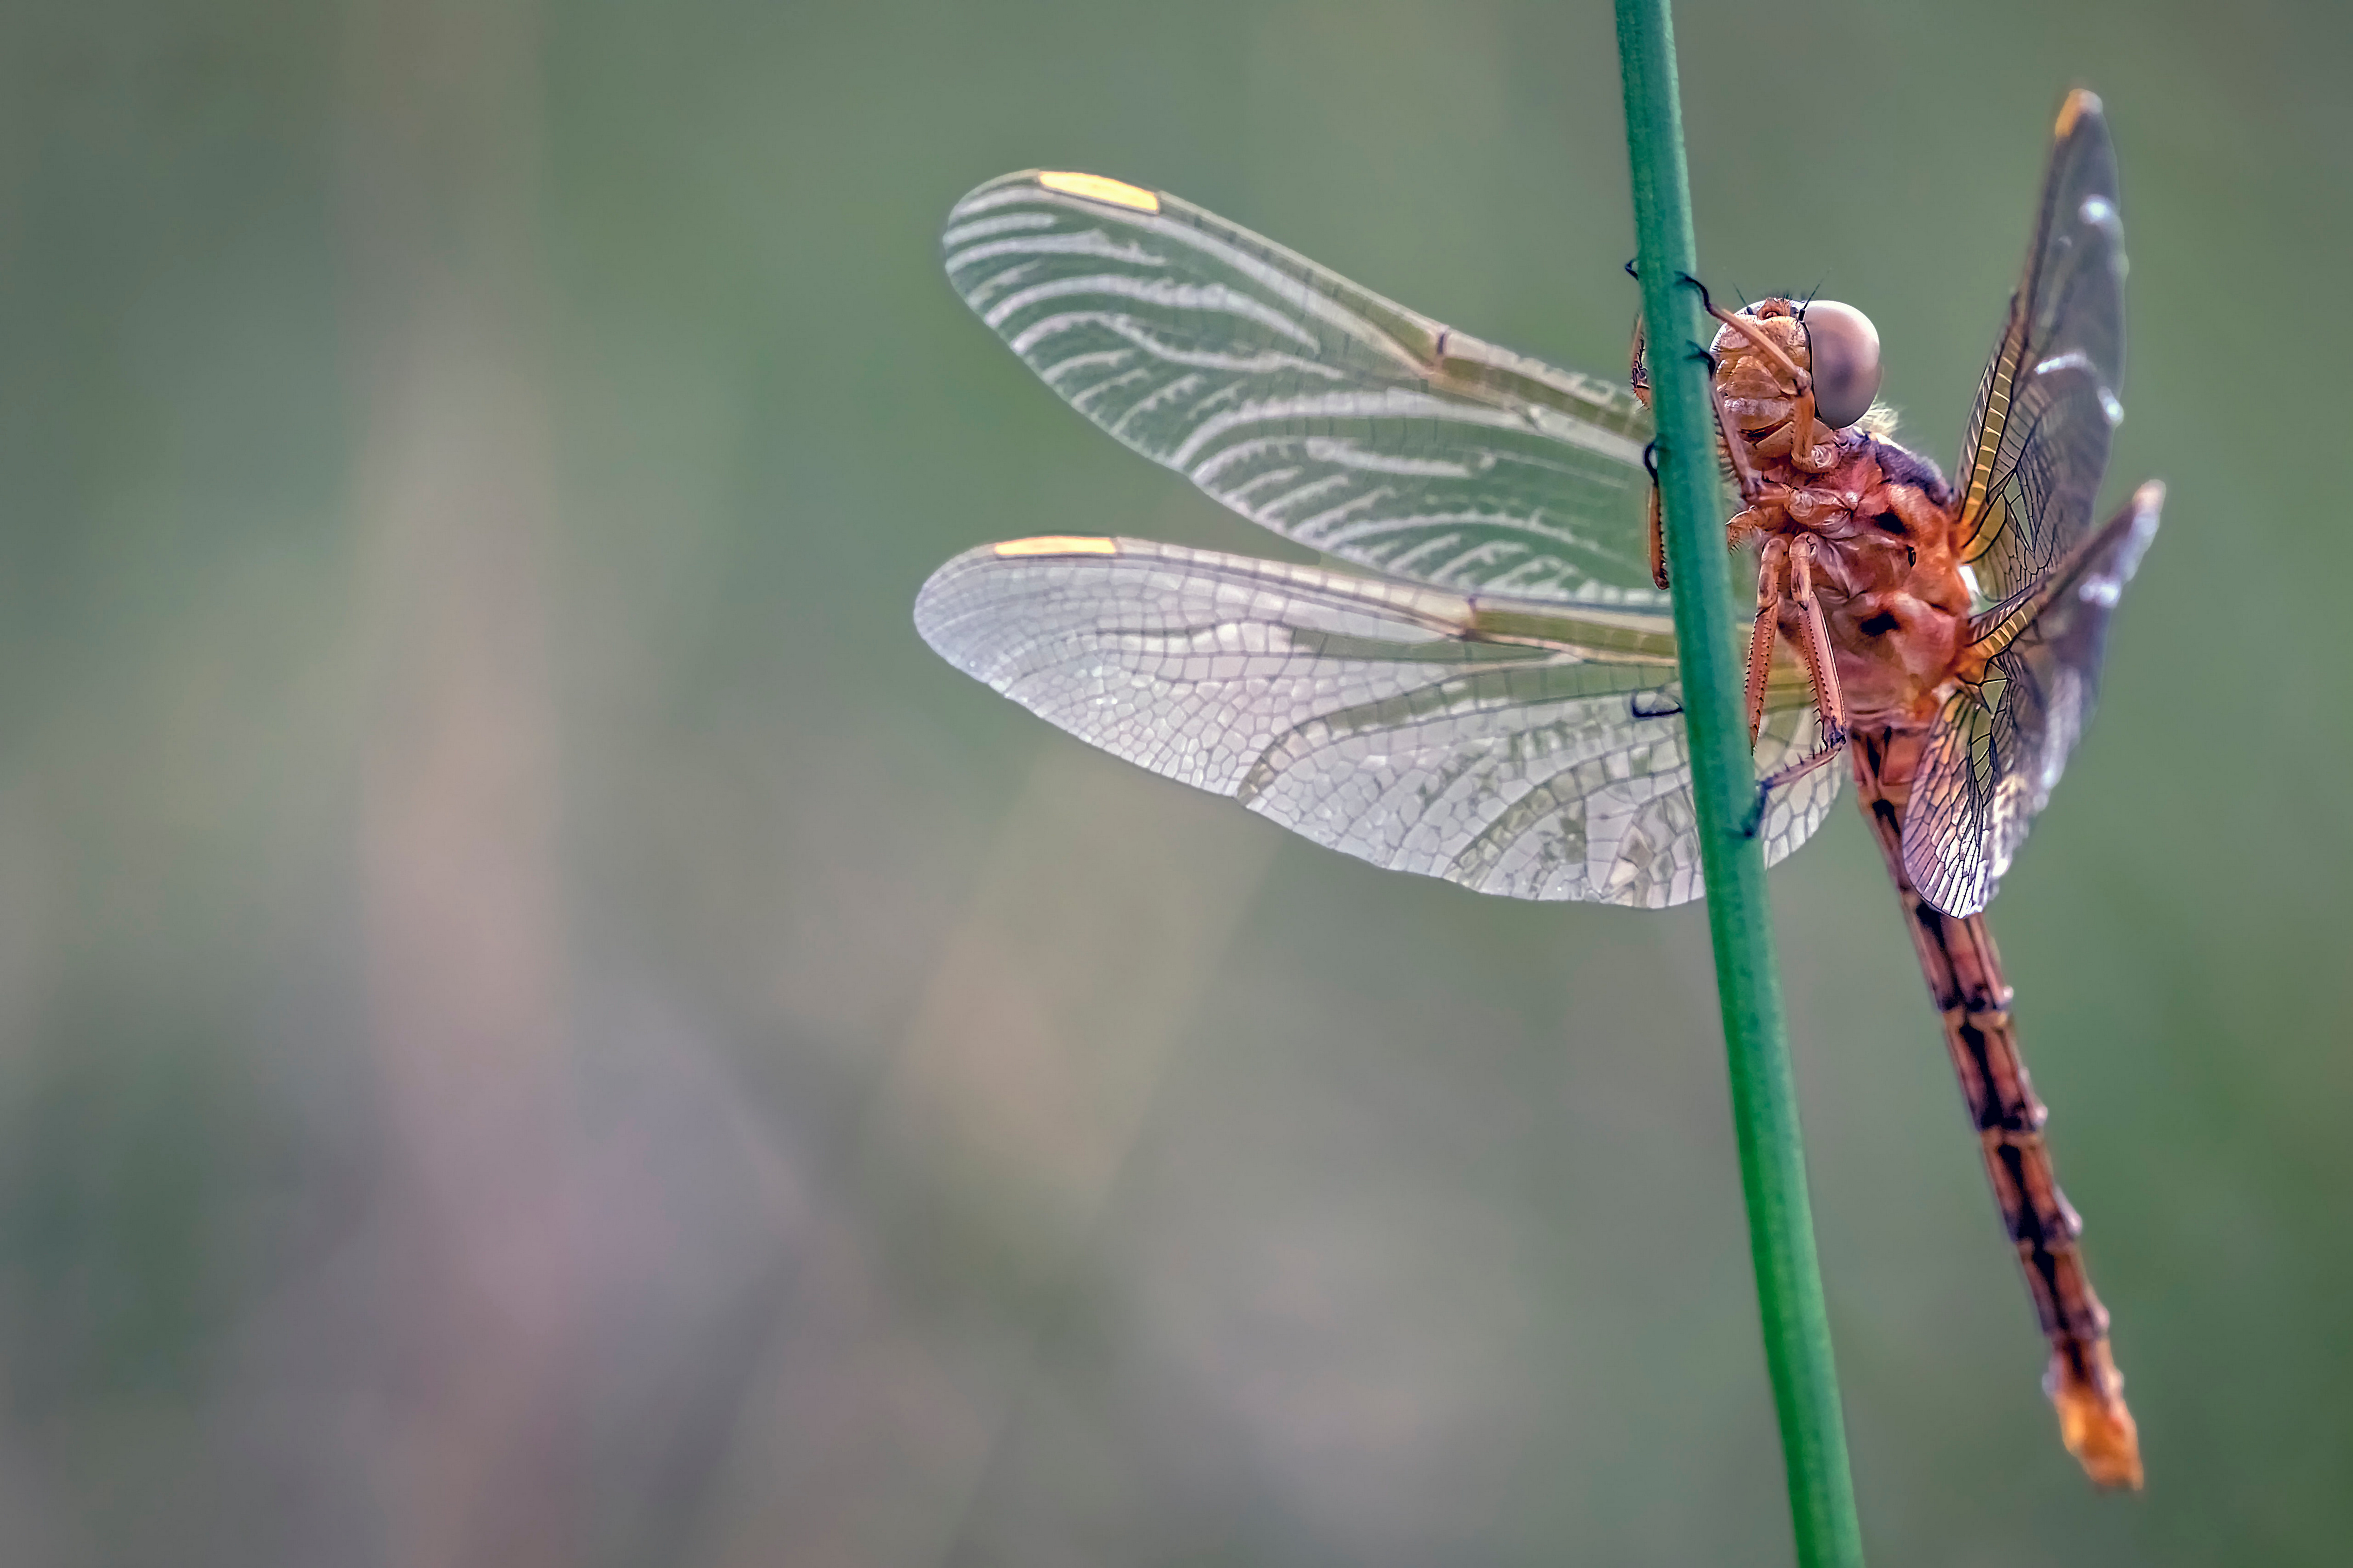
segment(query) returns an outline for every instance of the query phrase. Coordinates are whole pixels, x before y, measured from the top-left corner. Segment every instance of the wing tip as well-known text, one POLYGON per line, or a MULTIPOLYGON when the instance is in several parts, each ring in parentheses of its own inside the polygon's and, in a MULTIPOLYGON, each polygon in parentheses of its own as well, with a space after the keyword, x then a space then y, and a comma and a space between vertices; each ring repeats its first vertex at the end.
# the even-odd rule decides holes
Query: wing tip
POLYGON ((2104 106, 2099 97, 2088 89, 2077 88, 2071 90, 2063 100, 2054 125, 2054 139, 2063 141, 2073 134, 2079 121, 2087 115, 2096 121, 2104 116, 2104 106))
POLYGON ((965 193, 950 207, 949 221, 951 226, 978 211, 998 205, 1005 197, 1005 193, 1034 184, 1037 170, 1004 174, 987 180, 965 193))
POLYGON ((923 640, 955 668, 1001 689, 987 649, 966 644, 956 630, 957 623, 973 609, 968 598, 976 573, 987 573, 996 563, 1011 560, 1116 556, 1125 553, 1119 540, 1108 537, 1048 535, 976 545, 936 567, 918 591, 913 608, 913 623, 923 640))
POLYGON ((2130 579, 2158 530, 2167 488, 2162 480, 2151 479, 2137 486, 2126 510, 2131 519, 2128 528, 2128 540, 2112 569, 2119 584, 2130 579))
POLYGON ((941 642, 946 608, 957 586, 970 574, 997 561, 1064 557, 1122 555, 1121 541, 1106 537, 1049 535, 1013 540, 973 547, 938 566, 919 589, 914 605, 914 622, 923 639, 961 668, 965 663, 941 642))

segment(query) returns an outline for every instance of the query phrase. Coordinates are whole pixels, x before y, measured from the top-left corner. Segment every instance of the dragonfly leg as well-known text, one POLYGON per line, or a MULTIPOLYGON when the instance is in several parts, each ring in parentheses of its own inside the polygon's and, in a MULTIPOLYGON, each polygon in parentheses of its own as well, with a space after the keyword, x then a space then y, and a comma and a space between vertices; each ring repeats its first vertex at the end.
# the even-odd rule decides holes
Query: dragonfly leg
POLYGON ((1730 460, 1744 504, 1754 504, 1767 483, 1754 463, 1746 436, 1734 421, 1715 378, 1721 363, 1711 348, 1694 343, 1691 345, 1691 353, 1704 363, 1709 368, 1709 393, 1725 456, 1730 460))
POLYGON ((1651 391, 1646 355, 1646 323, 1642 313, 1638 307, 1633 328, 1630 354, 1629 385, 1634 395, 1647 408, 1651 402, 1651 391))
POLYGON ((1649 555, 1651 574, 1655 586, 1663 591, 1670 587, 1664 545, 1662 499, 1656 465, 1656 440, 1645 446, 1643 457, 1645 467, 1651 477, 1647 526, 1649 555))
MULTIPOLYGON (((1704 310, 1727 329, 1740 334, 1790 380, 1806 413, 1811 413, 1811 376, 1752 319, 1725 310, 1715 304, 1704 283, 1688 273, 1681 273, 1679 280, 1699 291, 1704 310)), ((1755 505, 1766 482, 1751 455, 1749 440, 1732 416, 1715 380, 1716 358, 1710 353, 1710 393, 1724 446, 1733 467, 1744 504, 1755 505)))
POLYGON ((1801 367, 1750 318, 1726 311, 1715 305, 1704 283, 1688 273, 1680 274, 1680 280, 1700 291, 1704 309, 1711 317, 1746 338, 1757 349, 1789 377, 1797 393, 1803 394, 1810 390, 1811 379, 1808 371, 1801 367))
POLYGON ((1819 472, 1836 466, 1839 449, 1833 440, 1829 459, 1818 463, 1811 455, 1816 442, 1830 428, 1821 423, 1816 411, 1814 394, 1809 389, 1797 395, 1792 418, 1790 460, 1792 466, 1803 471, 1819 472))
POLYGON ((1743 837, 1753 838, 1759 832, 1773 795, 1813 772, 1845 751, 1848 739, 1842 732, 1837 739, 1827 742, 1812 752, 1758 779, 1755 799, 1742 825, 1743 837))
POLYGON ((1767 537, 1759 554, 1757 604, 1747 662, 1746 697, 1752 752, 1760 730, 1771 658, 1777 640, 1785 560, 1790 549, 1786 539, 1778 534, 1767 537))
POLYGON ((1815 751, 1761 777, 1757 781, 1756 797, 1742 827, 1744 837, 1754 837, 1760 829, 1774 794, 1809 774, 1844 752, 1848 742, 1848 735, 1841 730, 1833 737, 1828 737, 1815 751))
POLYGON ((1755 465, 1747 437, 1734 420, 1712 370, 1710 381, 1710 396, 1724 447, 1734 468, 1737 486, 1745 504, 1755 505, 1767 483, 1755 465))
MULTIPOLYGON (((1767 540, 1764 558, 1778 569, 1786 552, 1789 602, 1799 611, 1800 629, 1796 639, 1813 689, 1820 742, 1813 752, 1759 778, 1755 802, 1744 825, 1744 835, 1753 837, 1760 827, 1773 793, 1800 779, 1843 752, 1849 735, 1842 699, 1824 619, 1810 577, 1816 547, 1813 536, 1801 534, 1790 544, 1777 535, 1767 540)), ((1782 597, 1776 571, 1771 577, 1760 577, 1758 618, 1752 637, 1748 679, 1748 696, 1752 750, 1761 725, 1765 683, 1782 597)))
POLYGON ((1811 570, 1818 545, 1811 534, 1801 534, 1789 548, 1790 596, 1801 614, 1802 625, 1799 647, 1812 685, 1825 747, 1833 749, 1844 740, 1847 727, 1841 692, 1826 622, 1811 584, 1811 570))

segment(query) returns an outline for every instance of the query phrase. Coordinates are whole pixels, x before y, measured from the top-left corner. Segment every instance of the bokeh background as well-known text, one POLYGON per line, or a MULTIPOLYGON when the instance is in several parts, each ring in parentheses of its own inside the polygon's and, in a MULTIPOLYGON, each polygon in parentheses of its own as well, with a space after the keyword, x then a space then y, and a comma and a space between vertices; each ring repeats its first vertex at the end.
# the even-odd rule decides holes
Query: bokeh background
MULTIPOLYGON (((840 4, 19 0, 0 16, 0 1564, 1775 1564, 1789 1555, 1700 917, 1510 904, 1361 866, 1071 742, 930 656, 908 608, 934 563, 992 537, 1103 529, 1250 550, 1251 531, 1068 414, 947 292, 934 236, 959 193, 1008 168, 1074 165, 1176 190, 1474 333, 1605 374, 1621 364, 1635 298, 1611 20, 1599 4, 840 4)), ((2027 1043, 2143 1428, 2147 1494, 2093 1496, 2059 1447, 2036 1380, 2043 1358, 1875 853, 1845 811, 1775 881, 1821 1239, 1867 1538, 1884 1564, 2333 1563, 2353 1534, 2353 1145, 2346 366, 2353 362, 2353 26, 2330 4, 1689 4, 1678 17, 1703 262, 1722 288, 1821 289, 1876 317, 1910 437, 1947 462, 2021 253, 2050 113, 2073 81, 2105 95, 2124 170, 2133 341, 2111 495, 2148 472, 2171 482, 2166 525, 2119 618, 2104 710, 1996 909, 2027 1043)))

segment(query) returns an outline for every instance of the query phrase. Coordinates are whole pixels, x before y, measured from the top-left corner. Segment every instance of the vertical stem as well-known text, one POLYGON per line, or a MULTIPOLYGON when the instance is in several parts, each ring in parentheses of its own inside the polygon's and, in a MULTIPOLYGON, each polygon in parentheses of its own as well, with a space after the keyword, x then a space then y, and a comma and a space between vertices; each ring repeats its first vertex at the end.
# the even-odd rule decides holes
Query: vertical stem
POLYGON ((1756 794, 1737 657, 1747 616, 1736 618, 1722 527, 1715 433, 1704 365, 1694 350, 1709 341, 1695 290, 1679 281, 1696 268, 1668 0, 1616 0, 1641 279, 1648 335, 1660 479, 1709 914, 1764 1344, 1783 1444, 1797 1558, 1802 1568, 1860 1568, 1862 1558, 1829 1330, 1808 1200, 1799 1118, 1786 1037, 1759 844, 1741 830, 1756 794))

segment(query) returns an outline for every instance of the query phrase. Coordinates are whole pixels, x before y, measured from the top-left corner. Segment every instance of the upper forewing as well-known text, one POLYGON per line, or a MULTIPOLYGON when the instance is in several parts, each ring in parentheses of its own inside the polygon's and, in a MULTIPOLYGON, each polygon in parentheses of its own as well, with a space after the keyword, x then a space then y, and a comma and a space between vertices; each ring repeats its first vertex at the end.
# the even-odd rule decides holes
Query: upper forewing
POLYGON ((1509 353, 1402 308, 1277 245, 1175 197, 1094 176, 1031 172, 1004 176, 972 192, 953 209, 943 241, 948 276, 961 297, 1060 395, 1104 429, 1251 520, 1319 552, 1440 586, 1564 602, 1651 606, 1665 603, 1650 581, 1644 533, 1649 414, 1627 390, 1509 353))
POLYGON ((2022 589, 2087 532, 2114 427, 2122 416, 2124 254, 2114 153, 2097 97, 2081 89, 2070 94, 2059 117, 2027 267, 1997 349, 1985 373, 1960 454, 1962 506, 1957 536, 1986 592, 1997 601, 2022 589))
MULTIPOLYGON (((1698 898, 1703 889, 1671 627, 1662 616, 1498 600, 1126 539, 1060 539, 985 546, 949 562, 925 585, 915 610, 919 631, 950 661, 1072 734, 1167 776, 1229 796, 1309 838, 1381 866, 1443 878, 1486 893, 1658 908, 1698 898)), ((1794 850, 1826 815, 1838 788, 1835 769, 1819 769, 1773 800, 1762 828, 1769 861, 1794 850)), ((1801 677, 1772 687, 1757 760, 1769 769, 1811 751, 1817 731, 1801 677)))
POLYGON ((1994 895, 2035 815, 2042 809, 2094 707, 2110 616, 2158 526, 2163 487, 2145 484, 2126 509, 2091 538, 2038 590, 2032 602, 2007 612, 2000 606, 1981 616, 1989 642, 2000 642, 1976 692, 1963 689, 1948 700, 1928 739, 1904 823, 1903 851, 1907 874, 1927 901, 1952 916, 1981 910, 1994 895))

